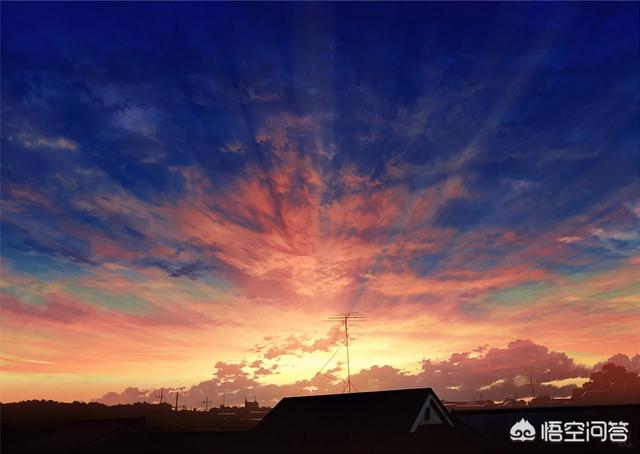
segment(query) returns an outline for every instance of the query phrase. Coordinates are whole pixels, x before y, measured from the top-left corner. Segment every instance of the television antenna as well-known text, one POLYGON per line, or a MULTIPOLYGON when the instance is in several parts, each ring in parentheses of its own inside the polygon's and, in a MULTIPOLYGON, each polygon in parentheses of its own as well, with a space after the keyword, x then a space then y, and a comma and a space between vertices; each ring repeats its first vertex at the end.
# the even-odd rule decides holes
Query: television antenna
POLYGON ((349 326, 356 326, 354 322, 362 321, 366 320, 365 316, 358 312, 348 312, 344 313, 339 313, 331 316, 327 321, 337 324, 334 326, 344 326, 345 335, 345 339, 344 343, 346 348, 347 368, 347 379, 344 385, 342 392, 352 393, 352 391, 359 392, 355 386, 351 381, 350 368, 349 343, 349 334, 348 332, 349 326))
POLYGON ((208 410, 208 405, 213 402, 209 401, 208 396, 207 396, 205 400, 205 401, 201 402, 205 404, 205 412, 209 411, 208 410))

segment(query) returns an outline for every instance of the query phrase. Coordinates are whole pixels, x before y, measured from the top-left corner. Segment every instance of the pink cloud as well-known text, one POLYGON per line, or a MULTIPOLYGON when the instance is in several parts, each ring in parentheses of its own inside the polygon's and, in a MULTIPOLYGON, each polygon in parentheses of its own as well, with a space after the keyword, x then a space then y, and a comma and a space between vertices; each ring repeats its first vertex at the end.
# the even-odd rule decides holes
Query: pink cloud
MULTIPOLYGON (((442 227, 436 221, 438 212, 454 199, 475 200, 462 172, 417 191, 412 190, 405 176, 427 169, 403 167, 408 173, 391 174, 395 165, 390 161, 381 176, 361 175, 355 166, 344 167, 338 173, 325 169, 326 153, 301 153, 299 134, 315 131, 318 119, 287 114, 266 118, 254 140, 265 156, 264 165, 248 165, 235 179, 216 186, 198 167, 171 168, 172 176, 183 180, 186 192, 177 198, 144 199, 115 186, 106 176, 89 176, 102 184, 97 191, 89 188, 74 200, 74 207, 114 226, 127 225, 145 240, 125 240, 66 217, 34 230, 35 240, 50 248, 63 243, 53 233, 61 230, 89 248, 87 275, 47 283, 15 283, 22 298, 13 300, 2 310, 15 328, 28 321, 34 336, 64 337, 64 346, 108 351, 116 336, 140 358, 152 339, 161 355, 207 354, 185 346, 181 353, 167 353, 177 343, 187 343, 206 332, 207 327, 225 325, 259 311, 266 316, 255 322, 257 332, 276 321, 267 311, 275 308, 321 317, 338 310, 360 306, 380 316, 379 329, 385 340, 411 341, 412 354, 419 355, 423 336, 419 322, 435 327, 457 322, 457 333, 442 331, 441 342, 465 345, 481 333, 492 341, 531 336, 556 348, 602 356, 618 350, 629 354, 629 345, 638 338, 636 294, 630 291, 609 298, 595 297, 613 289, 623 291, 633 282, 639 260, 631 258, 616 272, 598 274, 578 283, 552 271, 554 264, 571 265, 588 264, 590 259, 575 252, 578 241, 604 241, 608 222, 629 222, 632 211, 612 210, 605 204, 543 232, 526 232, 481 226, 468 232, 442 227), (503 305, 491 295, 525 284, 543 284, 552 288, 549 294, 541 292, 521 306, 516 300, 503 305), (203 268, 195 281, 181 284, 175 269, 203 268), (403 319, 411 334, 395 331, 389 319, 403 319), (94 345, 86 333, 100 333, 101 340, 94 345), (29 303, 34 296, 43 300, 42 306, 29 303), (378 182, 391 178, 394 184, 384 187, 378 182)), ((268 358, 326 350, 337 342, 338 332, 321 337, 290 336, 261 351, 268 358)), ((375 360, 363 383, 407 383, 416 378, 391 364, 375 360)), ((26 188, 16 188, 14 197, 29 205, 50 209, 49 200, 26 188)), ((271 364, 242 366, 250 378, 267 378, 276 371, 271 364)), ((60 370, 83 368, 87 357, 78 357, 76 366, 67 361, 60 370)), ((324 150, 329 142, 315 136, 310 147, 324 150)), ((225 335, 214 333, 212 342, 228 342, 225 335)), ((460 361, 466 364, 477 357, 471 353, 460 361)), ((244 345, 253 345, 259 337, 258 333, 244 345)), ((325 389, 340 386, 329 380, 325 389)))
POLYGON ((548 275, 543 269, 529 269, 522 267, 506 267, 481 272, 467 271, 456 271, 444 272, 432 277, 420 277, 410 273, 398 274, 388 274, 376 275, 370 279, 369 289, 376 291, 388 296, 407 296, 425 294, 431 294, 440 295, 451 300, 472 291, 479 293, 505 288, 509 288, 525 282, 540 280, 548 275))
POLYGON ((292 335, 288 337, 281 343, 275 343, 275 338, 270 338, 268 344, 262 345, 256 345, 253 350, 266 358, 271 360, 286 355, 294 355, 299 356, 303 353, 310 353, 318 351, 327 351, 342 341, 344 337, 340 327, 336 325, 328 330, 324 337, 310 340, 308 336, 298 336, 292 335))
MULTIPOLYGON (((587 378, 592 369, 577 363, 564 353, 550 350, 546 347, 528 340, 516 340, 503 347, 483 348, 473 351, 451 354, 448 359, 439 361, 423 360, 419 372, 410 372, 388 365, 374 365, 360 370, 352 375, 352 379, 360 391, 379 390, 412 387, 433 387, 441 398, 452 400, 474 400, 480 397, 499 400, 509 398, 530 396, 530 381, 533 380, 538 395, 566 396, 570 394, 573 385, 556 386, 552 381, 587 378)), ((182 400, 191 405, 199 405, 204 396, 221 398, 221 394, 226 391, 228 404, 240 404, 245 395, 254 394, 265 404, 274 405, 281 397, 305 394, 339 393, 344 383, 338 374, 342 371, 340 366, 310 380, 300 380, 283 385, 265 384, 257 379, 270 376, 275 370, 266 370, 261 363, 238 362, 234 363, 216 362, 214 378, 195 385, 183 391, 182 400)), ((127 389, 122 394, 110 393, 97 400, 106 403, 121 402, 125 395, 138 400, 148 398, 149 393, 127 389)))
POLYGON ((76 300, 69 296, 60 294, 42 295, 44 300, 42 304, 25 303, 12 296, 3 296, 3 309, 7 323, 15 323, 19 320, 69 324, 74 323, 81 323, 89 325, 94 323, 108 325, 112 323, 117 326, 128 325, 137 325, 141 327, 173 325, 188 326, 196 327, 201 324, 213 322, 206 315, 194 311, 186 307, 172 307, 150 304, 146 310, 135 313, 129 313, 112 309, 100 308, 93 304, 76 300))
POLYGON ((6 322, 17 319, 22 320, 42 320, 50 322, 67 323, 72 323, 87 319, 96 314, 96 310, 88 306, 72 300, 65 300, 55 297, 41 305, 27 304, 12 296, 4 295, 2 298, 2 311, 6 322))

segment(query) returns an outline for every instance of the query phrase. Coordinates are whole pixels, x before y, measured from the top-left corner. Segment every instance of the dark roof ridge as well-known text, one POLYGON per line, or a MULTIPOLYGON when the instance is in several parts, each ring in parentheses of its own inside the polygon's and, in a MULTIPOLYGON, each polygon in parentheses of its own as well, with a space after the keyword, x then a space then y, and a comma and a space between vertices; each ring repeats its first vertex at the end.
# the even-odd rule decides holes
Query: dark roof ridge
POLYGON ((390 393, 407 392, 432 392, 434 395, 435 393, 432 388, 428 387, 422 388, 406 388, 390 389, 374 391, 366 391, 350 393, 324 394, 316 394, 296 396, 288 396, 283 398, 282 400, 288 399, 309 398, 333 397, 344 396, 344 397, 351 396, 358 396, 376 394, 390 393))

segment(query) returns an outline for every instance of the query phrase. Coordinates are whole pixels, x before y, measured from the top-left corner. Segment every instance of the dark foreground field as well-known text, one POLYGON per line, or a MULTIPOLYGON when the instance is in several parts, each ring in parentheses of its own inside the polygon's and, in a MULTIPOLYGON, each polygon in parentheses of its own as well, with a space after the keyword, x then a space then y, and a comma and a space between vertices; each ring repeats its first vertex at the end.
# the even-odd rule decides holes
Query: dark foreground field
POLYGON ((637 453, 639 448, 640 410, 639 405, 614 405, 543 408, 482 409, 454 411, 450 414, 455 422, 455 427, 424 427, 411 434, 389 434, 379 430, 368 430, 354 421, 350 427, 328 433, 321 427, 311 427, 303 433, 299 430, 275 434, 261 428, 258 420, 231 416, 221 416, 203 412, 173 411, 167 406, 141 404, 113 407, 98 406, 91 404, 64 404, 42 402, 28 406, 18 404, 2 405, 2 453, 89 453, 106 454, 129 453, 239 453, 309 452, 318 453, 345 452, 389 453, 452 452, 473 453, 515 452, 524 453, 551 452, 637 453), (528 443, 519 443, 509 440, 509 427, 523 416, 536 426, 546 420, 623 420, 629 422, 630 435, 628 443, 546 443, 539 441, 528 443))

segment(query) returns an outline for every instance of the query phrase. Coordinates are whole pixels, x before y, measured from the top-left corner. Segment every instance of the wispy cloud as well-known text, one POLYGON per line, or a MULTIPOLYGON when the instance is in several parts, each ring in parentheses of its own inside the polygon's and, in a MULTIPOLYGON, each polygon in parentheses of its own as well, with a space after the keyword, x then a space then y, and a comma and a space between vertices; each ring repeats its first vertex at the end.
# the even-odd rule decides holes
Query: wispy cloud
POLYGON ((64 137, 57 137, 53 138, 49 137, 38 137, 27 135, 21 138, 23 146, 30 149, 47 149, 69 151, 74 152, 78 150, 78 144, 72 140, 64 137))

